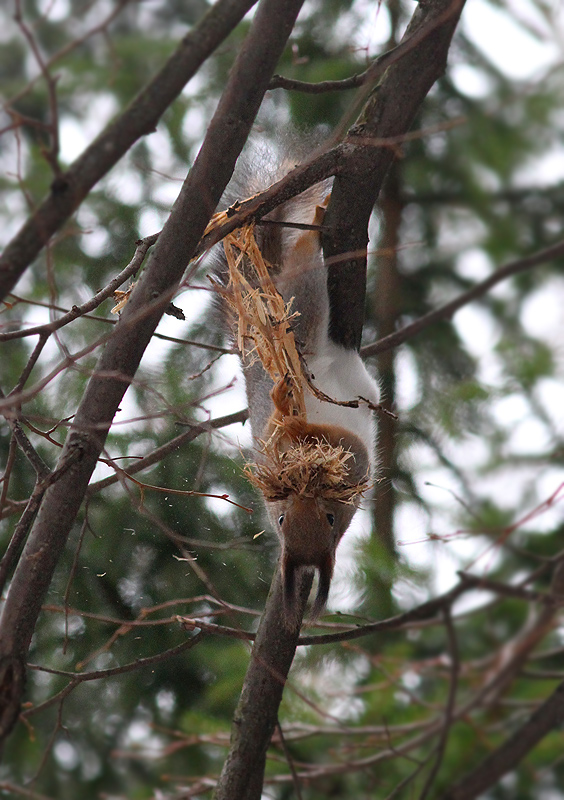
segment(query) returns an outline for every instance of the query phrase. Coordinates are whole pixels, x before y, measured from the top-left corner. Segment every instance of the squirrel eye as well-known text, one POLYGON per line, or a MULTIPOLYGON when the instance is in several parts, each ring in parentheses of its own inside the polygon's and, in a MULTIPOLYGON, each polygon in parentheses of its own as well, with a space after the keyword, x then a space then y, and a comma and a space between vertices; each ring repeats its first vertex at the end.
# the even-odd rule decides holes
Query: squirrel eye
POLYGON ((278 519, 278 522, 279 526, 282 526, 284 519, 284 515, 280 515, 278 519))
POLYGON ((326 516, 330 526, 332 527, 334 525, 335 519, 334 515, 328 512, 326 516))

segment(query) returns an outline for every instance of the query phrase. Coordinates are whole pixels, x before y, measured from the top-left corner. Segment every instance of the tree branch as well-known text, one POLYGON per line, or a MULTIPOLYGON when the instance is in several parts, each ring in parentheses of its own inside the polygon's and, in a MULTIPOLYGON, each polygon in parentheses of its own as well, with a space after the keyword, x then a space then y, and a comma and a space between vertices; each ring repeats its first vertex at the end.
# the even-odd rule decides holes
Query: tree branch
POLYGON ((551 260, 564 256, 564 240, 561 241, 530 256, 509 263, 501 267, 486 279, 443 306, 430 312, 414 322, 368 346, 362 348, 362 355, 366 357, 376 355, 398 346, 416 335, 429 326, 441 320, 449 319, 462 307, 484 295, 494 286, 501 281, 551 260))
POLYGON ((91 298, 80 306, 74 306, 59 318, 48 323, 21 330, 4 333, 0 333, 0 342, 27 337, 33 335, 47 336, 63 327, 77 318, 85 315, 97 308, 100 304, 113 295, 116 290, 127 280, 135 275, 140 268, 150 247, 157 241, 158 233, 137 241, 134 256, 126 267, 122 270, 102 289, 91 298))
POLYGON ((457 639, 451 615, 451 606, 444 607, 443 613, 449 646, 449 653, 451 664, 451 674, 448 695, 445 707, 444 724, 438 743, 436 759, 426 780, 418 800, 425 800, 437 776, 444 757, 448 741, 448 737, 453 721, 460 668, 460 657, 457 639))
POLYGON ((290 79, 280 75, 274 75, 269 85, 269 91, 279 88, 311 94, 319 94, 334 91, 343 91, 348 90, 372 83, 382 76, 389 67, 401 59, 432 32, 446 21, 456 10, 448 6, 446 11, 434 17, 429 17, 425 23, 408 35, 406 34, 399 44, 377 57, 367 69, 346 79, 312 83, 298 80, 290 79))
POLYGON ((435 82, 444 72, 451 40, 465 0, 430 0, 418 6, 399 46, 413 37, 418 37, 420 30, 425 32, 415 47, 410 47, 401 59, 387 70, 379 84, 373 90, 358 120, 345 139, 350 149, 335 180, 324 224, 332 231, 323 235, 324 254, 328 262, 328 285, 330 296, 330 335, 335 342, 346 347, 360 349, 366 289, 366 252, 368 240, 368 222, 388 169, 394 157, 395 148, 373 145, 371 139, 385 139, 405 135, 410 128, 422 102, 435 82))
MULTIPOLYGON (((299 635, 299 624, 289 631, 285 618, 280 570, 277 568, 256 637, 240 698, 233 720, 230 751, 222 770, 214 795, 214 800, 261 800, 263 779, 267 748, 276 725, 285 682, 294 657, 299 635)), ((312 581, 310 576, 302 584, 297 617, 301 622, 312 581)))
MULTIPOLYGON (((494 785, 507 773, 515 769, 516 765, 550 732, 564 723, 564 680, 556 689, 519 729, 514 732, 501 746, 487 756, 477 768, 443 796, 442 800, 472 800, 494 785)), ((564 598, 564 561, 558 560, 555 566, 551 582, 552 605, 546 604, 536 619, 529 620, 516 638, 505 646, 499 657, 502 665, 498 672, 489 680, 479 696, 482 701, 495 702, 520 669, 531 651, 551 628, 557 606, 564 598)))
POLYGON ((471 773, 442 796, 442 800, 473 800, 495 784, 507 773, 513 770, 518 763, 550 732, 564 723, 564 681, 556 689, 531 716, 524 725, 520 727, 497 749, 492 753, 471 773))
POLYGON ((177 49, 150 83, 144 88, 123 113, 102 132, 71 166, 54 181, 49 195, 6 247, 0 258, 0 300, 4 299, 53 234, 64 224, 100 179, 107 174, 139 138, 154 131, 160 118, 204 62, 240 21, 257 0, 219 0, 185 37, 177 49))
MULTIPOLYGON (((184 445, 194 440, 203 433, 218 429, 239 422, 244 422, 248 417, 248 411, 245 409, 229 415, 211 420, 207 422, 190 425, 189 429, 155 450, 151 453, 128 467, 127 474, 133 475, 159 462, 164 458, 184 445)), ((90 484, 86 493, 88 497, 114 484, 120 480, 121 475, 117 474, 90 484)))
MULTIPOLYGON (((17 716, 22 690, 23 665, 43 599, 85 494, 87 486, 103 447, 114 416, 155 329, 173 294, 233 171, 236 160, 248 136, 274 68, 290 34, 303 0, 261 0, 246 40, 238 55, 200 151, 158 240, 150 262, 136 286, 87 386, 60 458, 60 465, 71 465, 47 491, 12 581, 0 623, 0 655, 5 666, 0 672, 0 742, 8 735, 17 716)), ((227 5, 227 10, 233 10, 234 2, 227 5)))
POLYGON ((200 632, 189 639, 165 651, 120 666, 83 673, 58 670, 46 668, 39 665, 28 664, 28 669, 66 677, 70 679, 69 683, 57 694, 40 704, 32 707, 23 712, 23 716, 28 717, 46 709, 60 700, 61 696, 65 697, 78 686, 84 682, 103 679, 127 673, 145 668, 169 659, 192 648, 201 641, 205 634, 200 632))

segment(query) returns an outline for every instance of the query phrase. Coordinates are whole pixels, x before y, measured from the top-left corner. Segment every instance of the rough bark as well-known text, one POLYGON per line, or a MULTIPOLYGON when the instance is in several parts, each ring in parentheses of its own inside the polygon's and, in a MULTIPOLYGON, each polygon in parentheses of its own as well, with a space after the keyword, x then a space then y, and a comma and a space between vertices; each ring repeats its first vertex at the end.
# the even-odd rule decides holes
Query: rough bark
POLYGON ((421 31, 426 35, 399 60, 389 68, 371 94, 357 122, 350 131, 345 141, 350 146, 335 180, 325 222, 329 232, 324 235, 324 251, 329 263, 329 289, 331 297, 330 334, 334 341, 348 347, 360 348, 364 315, 366 288, 366 252, 368 241, 368 222, 388 170, 404 134, 409 130, 421 104, 434 83, 445 71, 449 46, 465 0, 427 0, 419 4, 402 40, 414 37, 421 31))
MULTIPOLYGON (((401 282, 398 270, 398 258, 399 232, 402 214, 402 207, 399 197, 399 177, 396 164, 392 166, 381 202, 382 220, 382 234, 379 241, 379 247, 382 251, 377 262, 377 281, 372 300, 379 339, 395 331, 401 308, 401 282)), ((391 556, 396 556, 393 524, 395 507, 395 495, 392 480, 397 470, 395 447, 397 431, 397 420, 387 415, 381 415, 378 420, 379 481, 376 485, 374 495, 374 519, 376 535, 391 556)), ((396 391, 395 350, 388 350, 377 357, 377 372, 380 382, 383 401, 389 409, 394 407, 396 391)))
MULTIPOLYGON (((285 626, 282 587, 279 569, 274 578, 254 644, 249 665, 239 701, 233 720, 230 751, 222 770, 214 796, 214 800, 261 800, 263 779, 267 749, 278 718, 278 710, 282 697, 287 676, 293 660, 300 632, 299 624, 290 630, 285 626)), ((302 586, 298 616, 301 621, 312 581, 311 577, 305 579, 302 586)))

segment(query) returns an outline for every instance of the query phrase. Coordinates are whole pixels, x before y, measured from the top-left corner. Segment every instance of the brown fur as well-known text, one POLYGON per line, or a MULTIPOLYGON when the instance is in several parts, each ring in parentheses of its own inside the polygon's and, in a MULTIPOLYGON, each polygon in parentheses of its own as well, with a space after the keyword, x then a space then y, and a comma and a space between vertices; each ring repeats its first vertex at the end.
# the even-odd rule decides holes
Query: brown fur
MULTIPOLYGON (((307 422, 303 396, 298 398, 299 391, 308 392, 305 379, 289 381, 278 369, 276 374, 259 362, 251 347, 242 357, 250 416, 258 464, 268 479, 261 486, 261 476, 250 479, 263 491, 268 512, 281 543, 281 565, 287 622, 295 626, 301 572, 317 571, 319 580, 313 615, 318 616, 325 607, 335 563, 335 551, 354 515, 371 474, 373 431, 360 414, 336 413, 336 407, 324 402, 314 410, 315 422, 307 422), (296 444, 322 442, 332 447, 317 448, 311 463, 313 478, 306 490, 297 482, 279 480, 280 463, 289 467, 291 459, 283 459, 291 449, 298 462, 301 457, 296 444), (325 468, 325 452, 333 447, 340 451, 338 470, 331 473, 325 468), (290 394, 292 384, 296 397, 290 394), (275 491, 266 491, 274 484, 275 491)), ((285 329, 292 332, 300 354, 307 364, 320 357, 326 371, 324 382, 316 385, 321 391, 342 400, 353 400, 360 396, 376 402, 377 391, 360 360, 351 366, 350 352, 330 340, 329 331, 330 308, 326 266, 323 258, 318 232, 292 229, 283 223, 322 224, 330 186, 325 183, 313 187, 270 213, 267 218, 272 224, 257 225, 255 232, 257 243, 275 287, 291 311, 291 319, 285 329), (336 380, 327 380, 327 370, 336 380)), ((226 198, 227 204, 256 193, 283 175, 296 161, 296 157, 274 160, 257 147, 239 172, 226 198)), ((242 263, 242 273, 253 288, 258 287, 253 265, 246 256, 242 263)), ((222 257, 218 272, 227 286, 227 265, 222 257)), ((300 478, 303 473, 299 462, 297 472, 300 478)))
MULTIPOLYGON (((360 496, 352 503, 318 497, 309 497, 294 493, 283 499, 268 503, 269 513, 275 524, 282 546, 282 572, 286 613, 291 624, 295 616, 299 572, 304 569, 312 569, 318 572, 318 589, 312 612, 314 619, 322 612, 326 604, 334 568, 336 549, 357 508, 360 496)), ((298 442, 324 441, 335 448, 342 447, 353 454, 350 460, 349 477, 351 484, 358 484, 366 479, 369 461, 366 447, 354 433, 337 426, 308 423, 303 417, 290 415, 289 390, 288 383, 283 380, 274 387, 271 394, 275 408, 265 431, 266 437, 279 434, 275 445, 282 454, 298 442)))

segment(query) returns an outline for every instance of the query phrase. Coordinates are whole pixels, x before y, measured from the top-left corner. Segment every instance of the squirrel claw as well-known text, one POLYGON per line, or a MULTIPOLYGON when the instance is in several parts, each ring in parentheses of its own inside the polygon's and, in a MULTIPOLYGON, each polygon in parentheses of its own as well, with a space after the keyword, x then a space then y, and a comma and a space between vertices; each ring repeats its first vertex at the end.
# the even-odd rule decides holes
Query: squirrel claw
POLYGON ((287 372, 275 385, 271 391, 271 396, 276 409, 284 416, 292 416, 291 403, 293 395, 291 378, 287 372))

